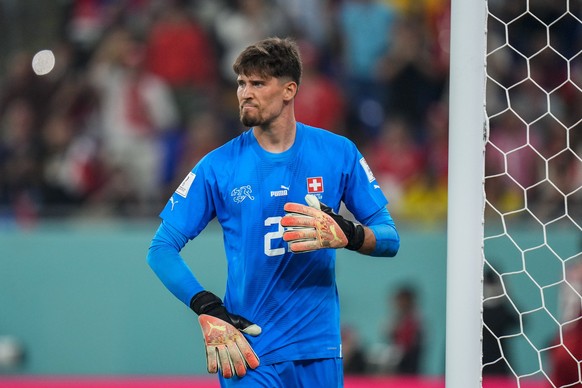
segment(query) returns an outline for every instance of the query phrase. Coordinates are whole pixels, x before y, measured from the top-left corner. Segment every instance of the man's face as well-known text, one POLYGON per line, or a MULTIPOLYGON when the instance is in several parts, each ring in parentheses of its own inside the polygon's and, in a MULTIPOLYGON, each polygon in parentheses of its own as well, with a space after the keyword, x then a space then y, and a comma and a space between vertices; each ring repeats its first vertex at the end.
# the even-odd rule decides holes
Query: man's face
POLYGON ((239 103, 240 115, 240 120, 245 127, 263 126, 267 126, 273 122, 281 113, 285 103, 286 95, 286 83, 277 78, 273 77, 266 78, 258 75, 241 75, 237 76, 237 95, 239 103))

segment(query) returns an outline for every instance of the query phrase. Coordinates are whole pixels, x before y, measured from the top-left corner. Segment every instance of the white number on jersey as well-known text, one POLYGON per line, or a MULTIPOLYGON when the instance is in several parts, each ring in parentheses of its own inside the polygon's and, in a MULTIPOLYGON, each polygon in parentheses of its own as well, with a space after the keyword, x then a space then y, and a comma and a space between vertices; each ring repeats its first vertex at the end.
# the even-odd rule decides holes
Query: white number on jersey
POLYGON ((276 248, 272 248, 272 244, 271 241, 275 239, 282 239, 284 231, 284 228, 281 226, 280 221, 282 217, 278 216, 276 217, 269 217, 265 220, 264 224, 265 226, 278 225, 277 231, 273 232, 269 232, 265 234, 264 239, 264 251, 265 255, 270 256, 276 256, 285 254, 285 247, 276 248))

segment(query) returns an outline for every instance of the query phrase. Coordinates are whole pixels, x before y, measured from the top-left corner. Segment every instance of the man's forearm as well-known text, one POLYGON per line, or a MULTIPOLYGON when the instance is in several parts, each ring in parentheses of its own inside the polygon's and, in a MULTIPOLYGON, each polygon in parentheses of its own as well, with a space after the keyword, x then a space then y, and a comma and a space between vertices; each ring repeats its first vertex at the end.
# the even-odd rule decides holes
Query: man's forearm
POLYGON ((365 230, 365 240, 363 245, 359 252, 367 255, 385 257, 392 257, 396 255, 400 246, 400 238, 394 226, 383 224, 378 225, 373 225, 364 228, 365 230))
POLYGON ((382 257, 392 257, 396 255, 400 246, 400 238, 394 222, 388 210, 384 208, 364 220, 365 224, 364 230, 365 236, 364 243, 358 251, 363 254, 382 257))
POLYGON ((363 244, 358 251, 358 252, 366 255, 370 255, 376 248, 376 237, 373 231, 369 228, 364 226, 364 242, 363 244))
POLYGON ((148 252, 147 261, 150 267, 170 292, 188 306, 193 295, 204 289, 194 276, 180 255, 181 248, 185 245, 187 238, 182 235, 169 225, 163 222, 160 226, 153 239, 148 252))

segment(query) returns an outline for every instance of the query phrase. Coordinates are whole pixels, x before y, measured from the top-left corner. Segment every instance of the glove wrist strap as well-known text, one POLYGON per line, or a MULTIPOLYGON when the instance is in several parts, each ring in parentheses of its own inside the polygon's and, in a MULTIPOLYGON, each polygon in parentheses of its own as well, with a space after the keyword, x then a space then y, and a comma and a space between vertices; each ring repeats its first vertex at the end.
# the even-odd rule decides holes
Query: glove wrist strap
POLYGON ((364 229, 362 225, 352 223, 354 227, 353 233, 349 236, 345 236, 348 238, 348 243, 345 248, 351 250, 356 251, 360 249, 364 243, 365 235, 364 229))
POLYGON ((217 307, 222 306, 222 300, 217 296, 210 292, 206 291, 201 291, 192 297, 190 303, 190 307, 197 315, 204 314, 208 314, 209 312, 217 307))

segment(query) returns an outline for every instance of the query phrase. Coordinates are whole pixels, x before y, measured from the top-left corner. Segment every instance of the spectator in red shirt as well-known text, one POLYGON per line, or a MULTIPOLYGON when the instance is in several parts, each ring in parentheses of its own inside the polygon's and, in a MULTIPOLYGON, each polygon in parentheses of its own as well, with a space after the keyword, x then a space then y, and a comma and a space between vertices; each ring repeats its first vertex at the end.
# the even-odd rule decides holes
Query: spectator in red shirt
POLYGON ((398 351, 399 355, 395 370, 395 374, 418 374, 420 371, 420 364, 423 351, 422 340, 423 342, 423 331, 421 319, 417 310, 416 301, 416 293, 411 287, 403 287, 398 290, 394 296, 395 317, 393 325, 387 332, 388 340, 391 341, 398 351))
POLYGON ((327 76, 319 70, 320 54, 315 45, 307 41, 302 41, 299 44, 303 61, 303 81, 296 98, 296 115, 298 120, 309 125, 321 128, 325 128, 333 132, 344 134, 343 124, 345 121, 345 98, 342 91, 332 78, 327 76))
POLYGON ((205 30, 196 21, 184 7, 178 4, 171 4, 161 11, 157 19, 153 24, 147 40, 147 69, 164 80, 173 90, 177 102, 180 115, 183 123, 187 122, 189 117, 199 112, 206 111, 213 102, 213 98, 216 94, 217 74, 217 61, 213 43, 205 30))
POLYGON ((424 351, 424 334, 422 318, 417 306, 417 292, 411 285, 404 285, 393 291, 391 291, 388 298, 390 314, 389 320, 382 327, 383 343, 373 347, 370 353, 371 370, 382 374, 415 375, 421 373, 421 364, 424 351))

